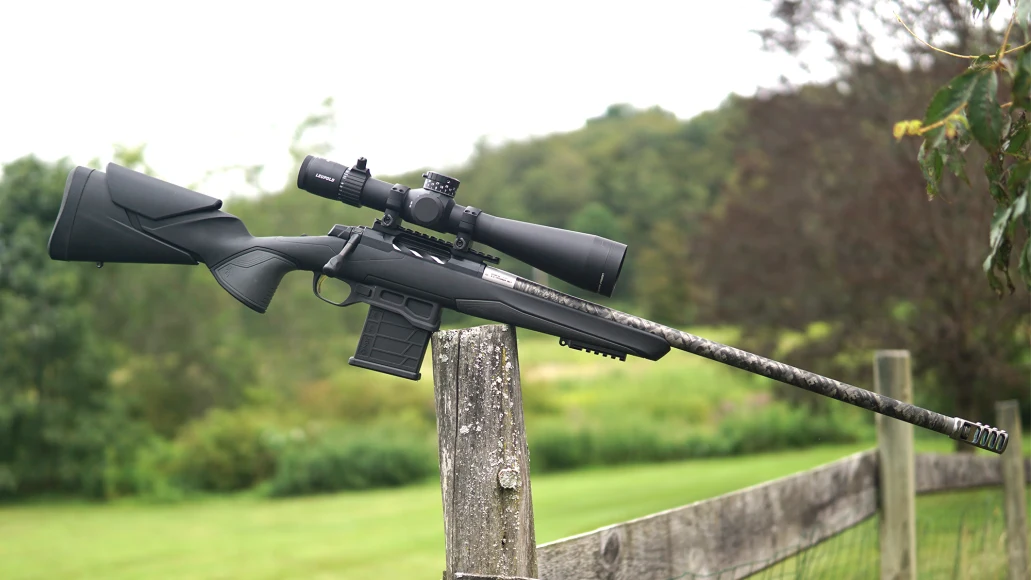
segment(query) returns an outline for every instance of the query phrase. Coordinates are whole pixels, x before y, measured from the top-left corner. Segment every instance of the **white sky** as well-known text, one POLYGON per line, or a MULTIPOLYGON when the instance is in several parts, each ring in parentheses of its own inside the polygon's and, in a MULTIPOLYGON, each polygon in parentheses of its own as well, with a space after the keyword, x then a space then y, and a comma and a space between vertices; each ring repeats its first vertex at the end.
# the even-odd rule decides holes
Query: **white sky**
MULTIPOLYGON (((147 144, 146 157, 161 178, 184 185, 197 184, 208 170, 238 164, 266 164, 262 186, 271 190, 294 178, 287 150, 295 127, 332 95, 338 120, 331 157, 347 165, 365 155, 374 174, 387 174, 428 166, 443 169, 464 162, 481 136, 493 143, 575 129, 613 103, 626 102, 638 107, 658 105, 684 119, 717 106, 731 91, 750 96, 757 86, 774 85, 781 74, 800 78, 791 59, 761 52, 758 38, 748 31, 768 24, 768 6, 757 0, 715 0, 587 2, 336 1, 245 2, 183 0, 160 2, 75 2, 0 1, 0 164, 33 152, 47 160, 69 155, 75 163, 110 159, 114 144, 147 144)), ((216 197, 245 189, 238 175, 209 180, 202 188, 216 197)))

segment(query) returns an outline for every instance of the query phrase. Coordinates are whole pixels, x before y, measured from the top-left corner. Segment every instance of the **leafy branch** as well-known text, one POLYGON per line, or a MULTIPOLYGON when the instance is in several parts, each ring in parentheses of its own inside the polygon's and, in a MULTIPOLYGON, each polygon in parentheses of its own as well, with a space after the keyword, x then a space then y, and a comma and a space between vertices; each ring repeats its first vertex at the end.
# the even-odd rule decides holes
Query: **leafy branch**
MULTIPOLYGON (((896 19, 916 40, 937 52, 952 57, 972 61, 968 68, 937 91, 928 105, 923 119, 902 120, 893 126, 895 140, 910 136, 923 138, 917 160, 927 183, 927 193, 932 200, 938 193, 945 168, 968 184, 965 154, 974 142, 989 155, 983 168, 989 194, 997 205, 989 230, 989 252, 982 266, 990 286, 1000 296, 1015 289, 1009 270, 1012 252, 1018 230, 1023 230, 1026 240, 1019 252, 1018 271, 1025 284, 1031 289, 1031 227, 1031 203, 1028 198, 1031 187, 1031 124, 1028 113, 1031 108, 1031 40, 1011 49, 1008 42, 1017 23, 1026 37, 1031 37, 1027 28, 1031 18, 1031 0, 1015 0, 1000 46, 992 53, 977 55, 962 55, 939 48, 922 39, 896 14, 896 19), (1000 81, 1011 90, 1012 100, 1002 104, 999 99, 1000 81)), ((967 0, 976 18, 990 19, 999 8, 1000 0, 967 0)))

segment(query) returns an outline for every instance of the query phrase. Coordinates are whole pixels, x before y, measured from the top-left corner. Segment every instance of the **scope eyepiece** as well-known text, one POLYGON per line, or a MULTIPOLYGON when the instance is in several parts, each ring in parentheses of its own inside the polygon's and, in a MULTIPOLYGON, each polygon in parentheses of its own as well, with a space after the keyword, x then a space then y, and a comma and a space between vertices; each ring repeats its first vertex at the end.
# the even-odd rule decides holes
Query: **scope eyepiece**
POLYGON ((299 189, 329 199, 357 207, 362 207, 361 194, 366 182, 370 177, 365 158, 360 158, 354 167, 350 167, 318 157, 309 155, 303 161, 298 174, 297 185, 299 189))

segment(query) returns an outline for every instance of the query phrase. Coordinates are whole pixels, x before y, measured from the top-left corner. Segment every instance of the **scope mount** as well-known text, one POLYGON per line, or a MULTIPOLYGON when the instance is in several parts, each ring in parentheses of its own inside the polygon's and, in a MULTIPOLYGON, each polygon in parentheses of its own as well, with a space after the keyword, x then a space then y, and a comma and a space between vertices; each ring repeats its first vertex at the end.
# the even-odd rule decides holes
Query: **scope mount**
MULTIPOLYGON (((411 188, 402 184, 394 184, 387 197, 383 216, 375 221, 372 229, 388 235, 397 235, 402 233, 420 238, 425 242, 438 244, 455 258, 495 264, 501 262, 499 257, 472 249, 472 236, 480 210, 473 207, 466 207, 457 226, 458 231, 453 243, 424 233, 403 227, 404 206, 411 188)), ((422 196, 410 203, 410 211, 415 215, 425 215, 425 222, 433 221, 445 207, 452 207, 447 202, 453 200, 461 183, 458 179, 433 171, 423 172, 424 184, 422 190, 437 195, 431 196, 422 196), (447 200, 432 199, 439 195, 447 200)), ((358 199, 366 181, 371 177, 365 157, 360 157, 355 165, 346 172, 340 182, 338 194, 342 199, 346 197, 351 205, 360 206, 358 199)))
MULTIPOLYGON (((452 242, 403 226, 404 205, 412 188, 401 184, 394 184, 387 195, 383 217, 375 220, 371 230, 409 240, 418 245, 428 246, 455 258, 481 263, 499 264, 499 257, 473 249, 471 236, 474 230, 476 219, 481 212, 478 208, 468 207, 462 212, 455 240, 452 242)), ((367 158, 360 157, 357 163, 345 173, 339 184, 339 196, 353 201, 352 205, 357 205, 362 188, 371 175, 367 167, 367 158)), ((350 241, 343 250, 327 264, 323 272, 326 276, 336 276, 343 261, 350 253, 360 237, 361 228, 335 225, 329 234, 350 241)), ((428 171, 423 174, 425 191, 453 200, 459 186, 459 180, 437 172, 428 171)), ((425 195, 411 204, 413 205, 425 199, 425 195)))

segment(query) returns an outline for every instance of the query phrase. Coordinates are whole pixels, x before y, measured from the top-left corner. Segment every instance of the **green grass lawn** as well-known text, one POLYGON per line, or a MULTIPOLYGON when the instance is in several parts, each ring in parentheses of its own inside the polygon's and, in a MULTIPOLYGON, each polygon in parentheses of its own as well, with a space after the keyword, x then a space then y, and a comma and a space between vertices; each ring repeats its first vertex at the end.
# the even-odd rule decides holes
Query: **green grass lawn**
MULTIPOLYGON (((443 566, 443 531, 438 482, 432 481, 404 488, 272 501, 247 495, 157 506, 126 501, 102 506, 77 503, 9 506, 0 509, 0 577, 5 580, 102 578, 113 580, 164 578, 189 579, 241 578, 256 579, 327 579, 438 578, 443 566)), ((736 490, 823 464, 863 449, 868 443, 772 454, 663 464, 590 469, 535 477, 533 483, 537 540, 542 543, 736 490)), ((920 451, 945 451, 951 446, 948 439, 917 441, 920 451)))
MULTIPOLYGON (((169 505, 118 503, 111 505, 25 505, 0 508, 0 578, 7 580, 177 578, 329 579, 438 578, 443 566, 443 530, 438 483, 434 481, 406 488, 273 501, 241 496, 169 505)), ((587 470, 535 477, 533 485, 537 539, 541 543, 721 494, 826 463, 861 449, 863 444, 757 456, 587 470)))

